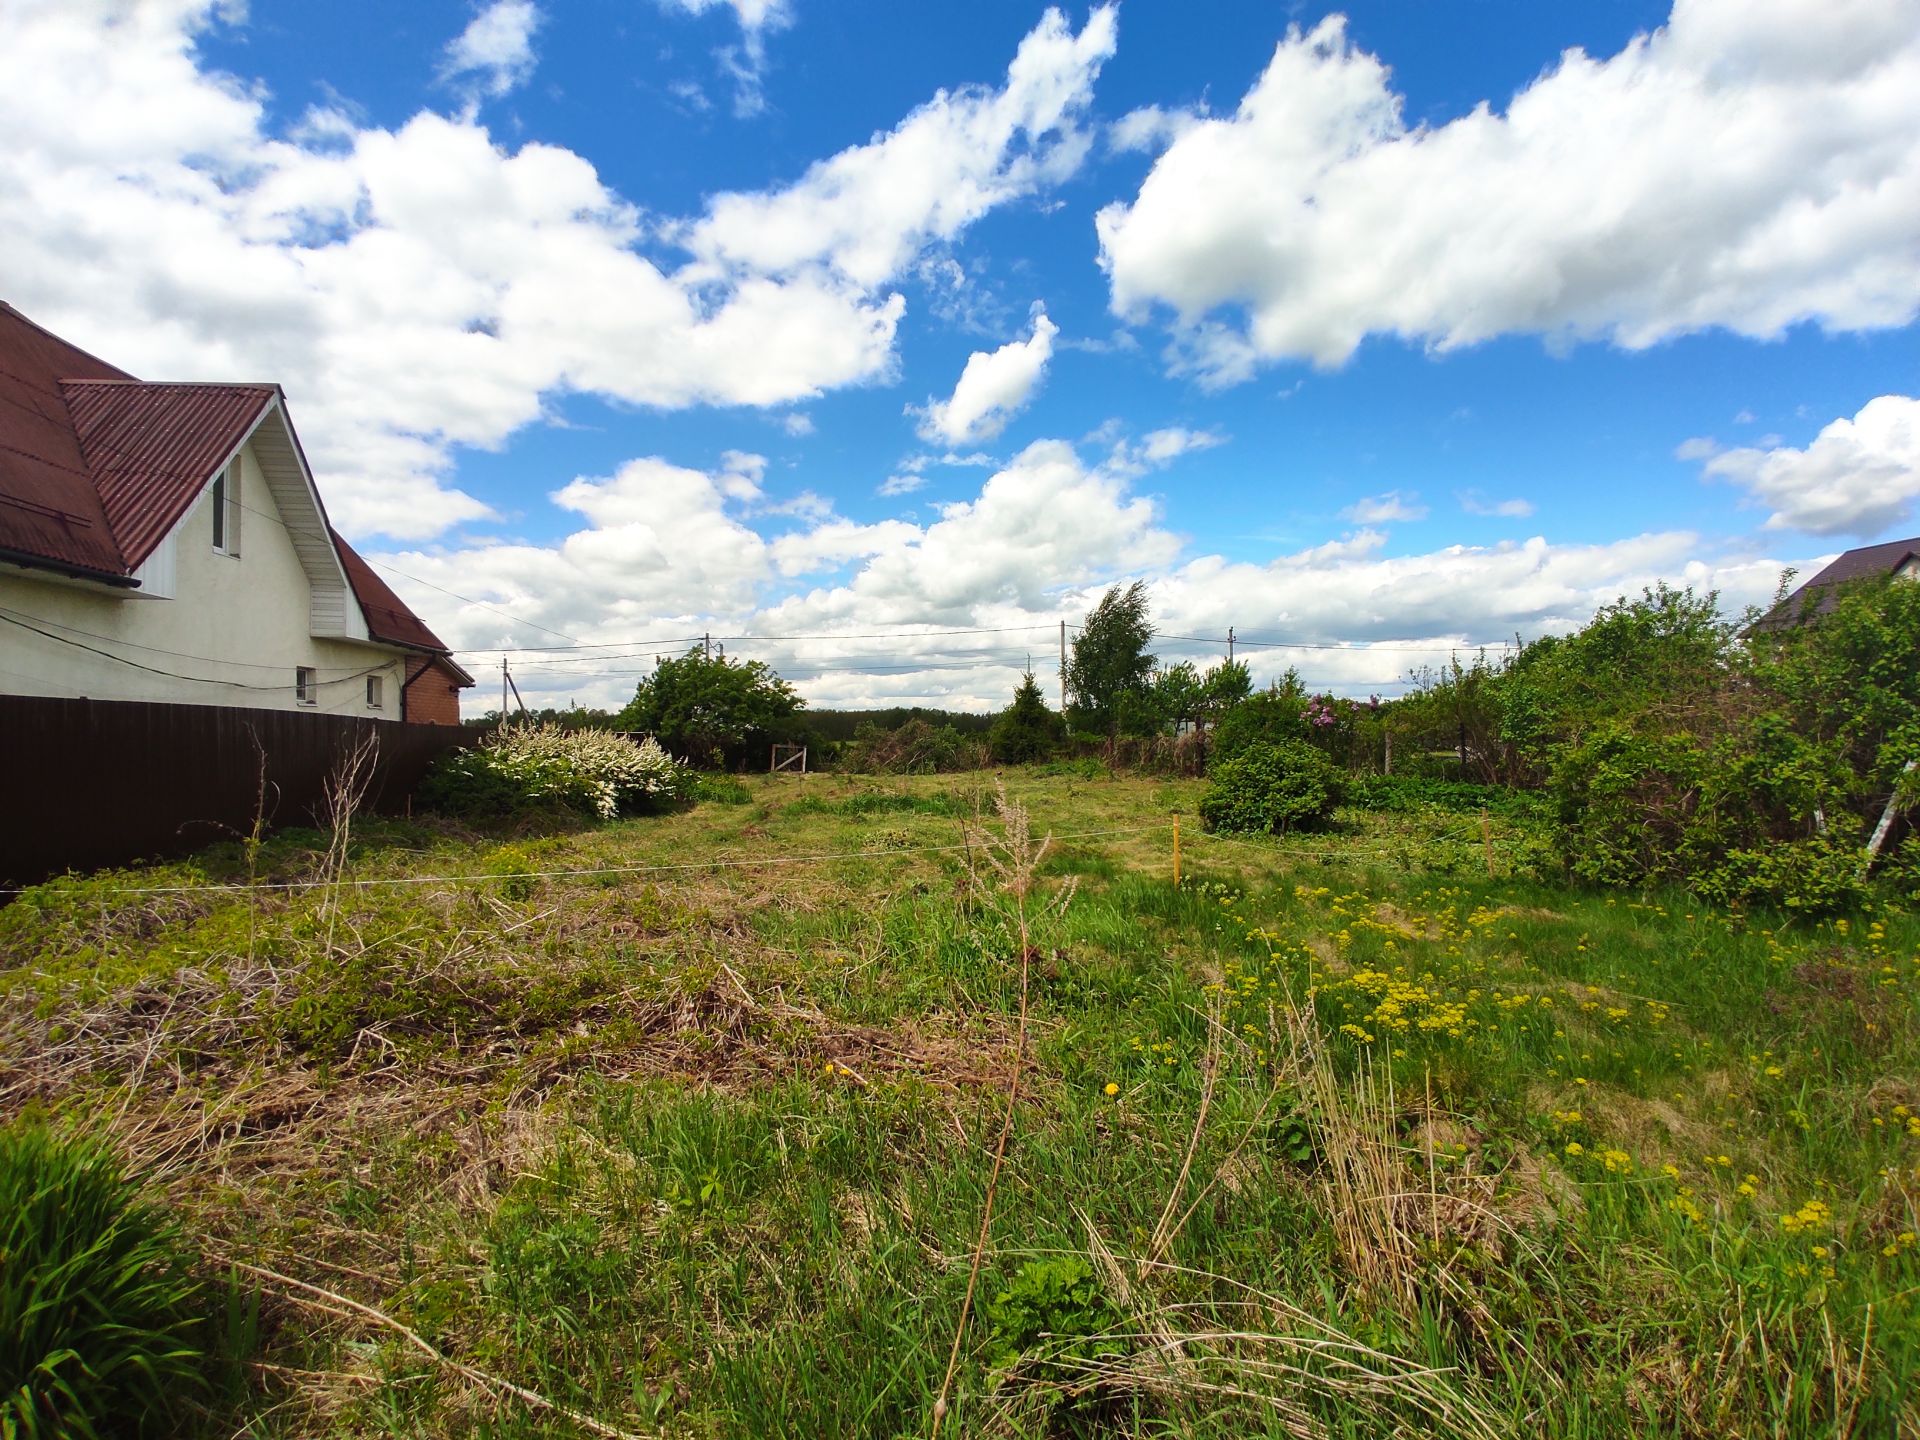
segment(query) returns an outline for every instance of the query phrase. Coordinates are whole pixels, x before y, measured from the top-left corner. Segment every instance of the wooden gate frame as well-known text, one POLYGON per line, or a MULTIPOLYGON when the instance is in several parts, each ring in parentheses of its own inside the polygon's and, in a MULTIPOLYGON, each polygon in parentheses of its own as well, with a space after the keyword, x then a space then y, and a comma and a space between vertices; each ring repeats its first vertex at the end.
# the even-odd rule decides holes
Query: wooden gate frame
POLYGON ((770 773, 777 773, 786 770, 791 770, 797 762, 799 775, 807 774, 808 749, 803 745, 774 744, 771 748, 770 765, 770 773), (786 752, 783 759, 782 751, 786 752))

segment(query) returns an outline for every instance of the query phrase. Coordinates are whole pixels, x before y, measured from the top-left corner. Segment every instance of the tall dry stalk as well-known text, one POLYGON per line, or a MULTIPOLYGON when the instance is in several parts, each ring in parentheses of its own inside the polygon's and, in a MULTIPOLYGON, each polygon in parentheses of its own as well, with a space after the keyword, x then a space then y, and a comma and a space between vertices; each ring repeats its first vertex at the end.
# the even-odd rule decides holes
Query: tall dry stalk
POLYGON ((1266 1047, 1278 1063, 1263 1103, 1190 1202, 1181 1207, 1228 1049, 1248 1046, 1212 1012, 1201 1105, 1181 1166, 1145 1252, 1130 1257, 1115 1254, 1087 1221, 1089 1251, 1111 1294, 1132 1314, 1132 1332, 1103 1338, 1130 1342, 1124 1355, 1055 1363, 1083 1372, 1055 1388, 1075 1393, 1136 1394, 1212 1414, 1229 1405, 1263 1410, 1296 1440, 1325 1440, 1332 1433, 1323 1418, 1328 1403, 1365 1420, 1370 1435, 1506 1440, 1507 1428, 1470 1375, 1408 1359, 1367 1344, 1281 1297, 1259 1291, 1230 1276, 1198 1272, 1166 1258, 1189 1219, 1264 1126, 1270 1107, 1281 1095, 1295 1095, 1317 1115, 1326 1205, 1343 1261, 1358 1282, 1413 1318, 1418 1316, 1419 1228, 1438 1225, 1438 1209, 1409 1187, 1409 1174, 1395 1126, 1395 1089, 1372 1069, 1343 1082, 1312 1018, 1288 994, 1270 1013, 1266 1047), (1199 1278, 1236 1297, 1183 1304, 1158 1298, 1167 1280, 1199 1278))
POLYGON ((369 728, 356 740, 341 747, 334 766, 323 786, 321 813, 329 838, 321 869, 327 925, 327 947, 331 953, 341 885, 347 865, 353 819, 363 803, 377 768, 379 745, 377 732, 369 728))
POLYGON ((994 802, 1000 833, 995 835, 977 818, 969 829, 969 863, 976 849, 997 877, 994 892, 1017 937, 1019 952, 1019 999, 1015 1054, 1002 1123, 989 1173, 978 1234, 971 1258, 968 1281, 943 1380, 932 1411, 931 1434, 936 1439, 949 1408, 949 1399, 989 1239, 998 1185, 1010 1139, 1026 1063, 1033 925, 1064 912, 1078 881, 1071 877, 1037 912, 1032 909, 1038 867, 1052 844, 1050 835, 1036 845, 1032 838, 1031 817, 1025 807, 1007 796, 1003 783, 996 780, 994 802))
POLYGON ((242 844, 247 866, 249 916, 248 933, 248 966, 255 963, 257 944, 258 896, 258 866, 268 815, 268 756, 256 730, 249 725, 248 734, 256 754, 257 770, 257 788, 253 822, 242 844))

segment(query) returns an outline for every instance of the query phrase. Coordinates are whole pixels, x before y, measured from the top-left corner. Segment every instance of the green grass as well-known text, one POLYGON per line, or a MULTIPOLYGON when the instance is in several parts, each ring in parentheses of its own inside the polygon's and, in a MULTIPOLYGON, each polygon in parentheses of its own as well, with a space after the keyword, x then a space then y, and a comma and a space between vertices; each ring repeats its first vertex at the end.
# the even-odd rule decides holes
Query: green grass
MULTIPOLYGON (((1539 847, 1526 812, 1479 814, 1415 795, 1392 813, 1343 812, 1334 833, 1243 843, 1199 833, 1194 782, 1014 773, 1008 788, 1059 841, 1035 866, 1029 903, 1027 1069, 944 1435, 1875 1436, 1913 1433, 1920 1296, 1920 924, 1895 912, 1824 923, 1714 913, 1682 896, 1575 893, 1529 878, 1539 847), (1171 882, 1174 814, 1181 815, 1182 885, 1171 882)), ((352 1310, 269 1280, 252 1386, 227 1417, 248 1435, 580 1436, 582 1414, 635 1435, 925 1436, 959 1318, 1020 1028, 1021 922, 1005 881, 968 828, 993 795, 966 777, 874 781, 758 776, 684 814, 518 838, 372 820, 357 827, 349 879, 449 877, 415 885, 246 893, 205 888, 247 878, 237 847, 179 865, 56 881, 0 911, 0 1107, 42 1102, 152 1168, 195 1242, 374 1307, 459 1364, 536 1392, 559 1409, 503 1395, 352 1310)), ((322 836, 273 838, 258 874, 290 882, 318 873, 322 836)))
POLYGON ((94 1141, 63 1135, 30 1118, 0 1125, 0 1435, 22 1439, 165 1433, 207 1384, 208 1363, 201 1291, 189 1254, 170 1219, 141 1195, 108 1150, 94 1141))

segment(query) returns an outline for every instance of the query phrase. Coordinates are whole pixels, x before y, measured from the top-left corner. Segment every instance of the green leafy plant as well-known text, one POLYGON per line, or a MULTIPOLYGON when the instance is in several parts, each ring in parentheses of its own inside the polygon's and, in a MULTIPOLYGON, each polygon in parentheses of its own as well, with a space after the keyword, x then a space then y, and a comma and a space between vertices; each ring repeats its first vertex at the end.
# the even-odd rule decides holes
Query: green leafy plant
POLYGON ((16 1121, 0 1129, 0 1434, 8 1439, 165 1433, 182 1397, 205 1388, 200 1285, 192 1274, 189 1253, 167 1213, 146 1200, 106 1147, 55 1132, 39 1121, 16 1121))
POLYGON ((1085 1380, 1087 1363, 1125 1355, 1125 1342, 1113 1333, 1122 1328, 1123 1317, 1105 1296, 1088 1261, 1071 1255, 1027 1261, 985 1307, 984 1316, 991 1328, 988 1363, 1003 1380, 1017 1373, 1033 1378, 1085 1380))
POLYGON ((1709 902, 1730 907, 1761 905, 1818 915, 1855 908, 1867 898, 1862 848, 1829 833, 1754 850, 1731 850, 1722 862, 1696 882, 1694 889, 1709 902))
POLYGON ((1344 777, 1321 752, 1301 740, 1274 745, 1257 744, 1213 768, 1211 784, 1199 803, 1199 814, 1208 829, 1232 833, 1280 833, 1324 824, 1341 798, 1344 777))

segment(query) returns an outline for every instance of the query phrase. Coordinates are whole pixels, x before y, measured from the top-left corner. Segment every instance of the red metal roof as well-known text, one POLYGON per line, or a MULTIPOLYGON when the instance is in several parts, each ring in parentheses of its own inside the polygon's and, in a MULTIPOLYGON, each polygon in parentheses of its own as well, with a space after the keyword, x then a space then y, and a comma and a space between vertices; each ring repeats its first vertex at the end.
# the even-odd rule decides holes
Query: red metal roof
POLYGON ((208 480, 240 444, 279 392, 271 385, 195 384, 71 380, 61 383, 67 406, 111 529, 119 541, 128 570, 138 569, 196 498, 208 480))
MULTIPOLYGON (((54 335, 0 300, 0 558, 126 584, 281 392, 276 385, 143 382, 54 335)), ((447 647, 336 533, 329 532, 373 640, 447 656, 447 647)))
POLYGON ((449 653, 448 648, 391 589, 359 554, 336 532, 331 532, 334 545, 367 622, 370 635, 376 639, 410 648, 432 651, 442 655, 449 653))
POLYGON ((84 457, 59 383, 63 378, 126 379, 123 372, 42 329, 0 301, 0 550, 103 576, 125 576, 129 570, 84 457))

